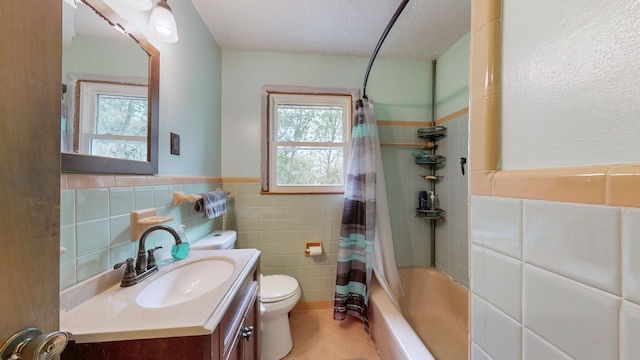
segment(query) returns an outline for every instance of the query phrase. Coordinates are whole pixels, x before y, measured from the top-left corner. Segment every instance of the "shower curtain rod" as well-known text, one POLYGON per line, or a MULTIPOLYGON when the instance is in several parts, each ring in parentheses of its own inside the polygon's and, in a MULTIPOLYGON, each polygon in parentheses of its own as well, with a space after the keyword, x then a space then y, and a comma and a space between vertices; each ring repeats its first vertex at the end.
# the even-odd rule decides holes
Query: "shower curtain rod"
MULTIPOLYGON (((363 98, 368 99, 366 92, 366 87, 368 79, 369 74, 374 61, 386 37, 393 26, 395 22, 406 6, 409 0, 402 0, 386 27, 378 42, 369 62, 365 75, 363 86, 363 98)), ((357 103, 357 107, 362 107, 362 101, 360 98, 357 103)))

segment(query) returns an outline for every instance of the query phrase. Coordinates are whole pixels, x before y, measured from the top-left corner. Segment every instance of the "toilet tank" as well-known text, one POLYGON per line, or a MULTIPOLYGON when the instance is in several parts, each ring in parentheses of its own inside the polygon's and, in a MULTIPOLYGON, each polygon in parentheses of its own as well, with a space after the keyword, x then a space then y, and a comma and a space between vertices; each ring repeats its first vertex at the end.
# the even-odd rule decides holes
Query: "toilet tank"
POLYGON ((233 230, 218 230, 208 234, 190 245, 190 250, 210 250, 233 249, 237 238, 237 233, 233 230))

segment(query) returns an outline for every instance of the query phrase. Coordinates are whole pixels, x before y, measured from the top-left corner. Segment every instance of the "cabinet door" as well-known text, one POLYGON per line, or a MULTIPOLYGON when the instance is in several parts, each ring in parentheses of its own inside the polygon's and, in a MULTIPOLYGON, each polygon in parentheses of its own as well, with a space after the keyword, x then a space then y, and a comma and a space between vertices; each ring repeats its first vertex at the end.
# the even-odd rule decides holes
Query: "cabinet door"
POLYGON ((260 331, 258 319, 259 319, 259 302, 255 298, 241 328, 241 338, 239 347, 241 348, 241 354, 240 359, 245 360, 255 360, 259 359, 259 335, 260 331))
POLYGON ((224 339, 223 359, 228 360, 259 359, 258 349, 259 339, 259 325, 256 320, 259 314, 258 291, 258 285, 256 281, 252 281, 248 283, 247 290, 239 300, 234 308, 233 304, 228 311, 229 318, 225 322, 223 319, 223 325, 226 329, 224 339))

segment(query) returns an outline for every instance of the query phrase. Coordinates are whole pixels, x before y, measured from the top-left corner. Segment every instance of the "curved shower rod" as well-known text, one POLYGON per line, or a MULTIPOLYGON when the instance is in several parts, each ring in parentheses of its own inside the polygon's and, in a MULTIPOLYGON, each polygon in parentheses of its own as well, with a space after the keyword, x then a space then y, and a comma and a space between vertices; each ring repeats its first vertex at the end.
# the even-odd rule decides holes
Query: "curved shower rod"
MULTIPOLYGON (((363 98, 368 99, 366 92, 366 87, 368 79, 369 74, 374 61, 386 37, 396 21, 399 16, 407 5, 410 0, 402 0, 386 27, 378 42, 369 62, 365 75, 363 86, 363 98)), ((362 101, 360 98, 357 102, 357 107, 362 107, 362 101)))

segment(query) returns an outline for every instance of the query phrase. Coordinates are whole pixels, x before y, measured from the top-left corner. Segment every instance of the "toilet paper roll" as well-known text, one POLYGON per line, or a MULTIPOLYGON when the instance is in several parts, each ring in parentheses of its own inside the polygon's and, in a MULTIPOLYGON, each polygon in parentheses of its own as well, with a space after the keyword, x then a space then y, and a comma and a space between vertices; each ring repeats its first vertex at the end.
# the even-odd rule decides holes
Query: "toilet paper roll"
POLYGON ((318 256, 322 255, 322 246, 313 246, 309 247, 309 256, 318 256))

